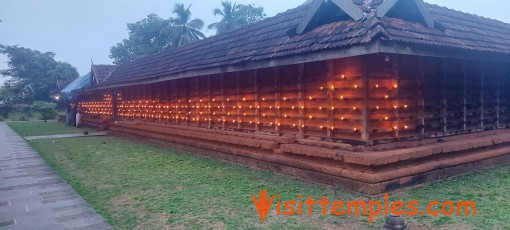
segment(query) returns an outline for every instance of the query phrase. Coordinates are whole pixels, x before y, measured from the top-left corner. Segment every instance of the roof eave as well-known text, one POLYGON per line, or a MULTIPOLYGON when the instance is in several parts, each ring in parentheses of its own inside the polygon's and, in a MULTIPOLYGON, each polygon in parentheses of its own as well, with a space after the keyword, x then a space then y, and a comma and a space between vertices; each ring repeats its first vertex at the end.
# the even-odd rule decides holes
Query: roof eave
POLYGON ((408 55, 414 55, 443 58, 469 59, 495 61, 510 60, 510 54, 486 52, 481 51, 439 46, 414 44, 392 41, 391 40, 385 41, 375 37, 372 42, 368 44, 350 47, 342 49, 326 50, 302 55, 298 55, 277 59, 251 62, 240 65, 224 66, 183 72, 176 74, 148 79, 140 81, 135 81, 102 85, 98 85, 91 90, 99 90, 123 87, 144 84, 149 84, 179 79, 202 76, 235 72, 275 67, 298 64, 335 59, 372 54, 381 53, 408 55))
POLYGON ((139 81, 135 81, 120 83, 116 83, 105 85, 99 85, 94 89, 105 89, 144 84, 148 84, 172 80, 194 77, 217 74, 259 69, 297 64, 320 61, 343 58, 364 55, 378 53, 380 52, 378 39, 373 42, 367 44, 340 49, 328 50, 310 53, 269 60, 256 61, 245 63, 238 65, 226 66, 202 69, 198 70, 187 71, 171 75, 139 81))

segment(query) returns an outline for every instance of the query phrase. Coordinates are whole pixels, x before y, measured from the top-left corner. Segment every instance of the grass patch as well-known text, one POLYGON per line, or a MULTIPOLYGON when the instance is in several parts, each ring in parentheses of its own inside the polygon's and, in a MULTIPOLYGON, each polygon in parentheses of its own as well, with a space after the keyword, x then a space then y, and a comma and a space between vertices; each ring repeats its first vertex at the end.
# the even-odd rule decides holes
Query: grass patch
MULTIPOLYGON (((384 217, 379 217, 374 224, 369 224, 366 217, 357 218, 332 216, 322 217, 320 213, 320 206, 315 206, 313 218, 308 217, 307 210, 303 210, 304 215, 291 217, 277 216, 273 208, 265 223, 261 223, 251 199, 251 194, 257 194, 262 189, 266 189, 272 194, 281 194, 283 200, 296 199, 299 194, 307 196, 312 195, 316 200, 325 195, 329 200, 383 200, 377 197, 366 197, 348 192, 338 188, 314 184, 281 175, 244 166, 227 163, 166 148, 114 137, 79 138, 31 141, 30 145, 84 197, 110 223, 117 229, 248 229, 266 228, 272 229, 379 229, 382 225, 384 217)), ((420 210, 424 210, 427 202, 434 200, 442 202, 446 200, 473 200, 477 202, 477 217, 438 216, 434 217, 427 216, 405 217, 414 229, 510 229, 510 205, 508 188, 510 188, 510 166, 485 171, 482 171, 427 185, 417 189, 402 191, 391 194, 391 200, 398 199, 406 202, 415 199, 420 202, 420 210)))
POLYGON ((8 122, 8 125, 13 129, 21 136, 25 137, 26 136, 38 136, 47 135, 66 134, 70 134, 83 133, 86 129, 79 128, 73 127, 65 127, 65 123, 61 123, 55 120, 48 120, 47 122, 41 121, 14 122, 8 122))

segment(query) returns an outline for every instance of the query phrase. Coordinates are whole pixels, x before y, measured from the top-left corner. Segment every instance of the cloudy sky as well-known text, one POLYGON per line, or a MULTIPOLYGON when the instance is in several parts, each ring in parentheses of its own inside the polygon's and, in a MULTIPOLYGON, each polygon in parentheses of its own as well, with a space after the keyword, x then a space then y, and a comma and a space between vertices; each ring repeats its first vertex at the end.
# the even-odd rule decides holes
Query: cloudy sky
MULTIPOLYGON (((50 51, 57 54, 56 59, 60 61, 66 61, 76 67, 81 75, 85 74, 89 71, 91 58, 96 64, 109 64, 113 61, 109 57, 109 48, 128 36, 126 23, 135 22, 146 17, 149 13, 155 13, 164 18, 170 17, 174 3, 194 4, 191 9, 195 17, 203 19, 207 25, 218 20, 213 16, 212 11, 215 7, 219 7, 221 0, 148 0, 144 1, 132 0, 43 0, 0 0, 0 19, 4 22, 0 23, 0 44, 9 45, 17 45, 45 52, 50 51)), ((510 4, 509 0, 491 0, 489 5, 487 1, 475 0, 424 0, 427 2, 482 16, 491 18, 510 23, 510 15, 508 11, 510 4)), ((271 16, 297 6, 305 1, 303 0, 231 0, 241 4, 257 3, 256 5, 264 7, 266 14, 271 16)), ((0 69, 7 69, 7 58, 0 55, 0 69)), ((215 34, 211 31, 203 31, 210 35, 215 34)), ((0 79, 0 84, 4 80, 0 79)))

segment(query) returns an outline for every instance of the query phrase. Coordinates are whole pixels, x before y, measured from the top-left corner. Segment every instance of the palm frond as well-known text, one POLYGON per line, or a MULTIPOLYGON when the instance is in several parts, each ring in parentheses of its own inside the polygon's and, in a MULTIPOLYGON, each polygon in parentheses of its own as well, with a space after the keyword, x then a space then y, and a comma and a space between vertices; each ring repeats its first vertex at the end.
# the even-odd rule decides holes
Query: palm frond
POLYGON ((193 32, 199 39, 198 40, 206 38, 205 37, 205 36, 201 31, 195 30, 193 32))
POLYGON ((188 22, 190 17, 191 12, 190 14, 189 8, 191 5, 186 9, 185 10, 184 4, 176 4, 173 11, 177 16, 176 20, 177 19, 183 24, 188 22))
POLYGON ((213 12, 214 16, 220 15, 221 16, 225 16, 224 12, 218 8, 214 9, 213 12))
POLYGON ((210 23, 212 24, 208 25, 207 30, 216 29, 218 28, 219 23, 217 22, 215 23, 210 23))
POLYGON ((194 19, 190 21, 187 25, 187 26, 197 30, 201 30, 204 26, 205 22, 200 19, 194 19))

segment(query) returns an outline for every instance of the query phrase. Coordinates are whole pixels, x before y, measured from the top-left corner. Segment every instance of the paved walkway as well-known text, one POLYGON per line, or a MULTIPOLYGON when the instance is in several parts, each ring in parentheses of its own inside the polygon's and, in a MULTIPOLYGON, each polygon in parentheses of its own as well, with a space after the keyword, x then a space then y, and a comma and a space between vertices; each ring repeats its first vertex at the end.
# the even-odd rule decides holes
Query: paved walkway
POLYGON ((51 139, 64 138, 83 137, 101 136, 105 136, 107 135, 107 131, 102 131, 104 132, 100 132, 90 133, 86 135, 84 134, 64 134, 54 135, 36 136, 29 136, 25 137, 25 139, 31 141, 29 140, 44 139, 51 139))
POLYGON ((88 229, 94 230, 107 229, 113 228, 99 215, 57 174, 51 169, 27 143, 4 123, 0 123, 0 230, 23 229, 46 229, 50 230, 67 229, 83 230, 88 229))

